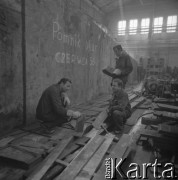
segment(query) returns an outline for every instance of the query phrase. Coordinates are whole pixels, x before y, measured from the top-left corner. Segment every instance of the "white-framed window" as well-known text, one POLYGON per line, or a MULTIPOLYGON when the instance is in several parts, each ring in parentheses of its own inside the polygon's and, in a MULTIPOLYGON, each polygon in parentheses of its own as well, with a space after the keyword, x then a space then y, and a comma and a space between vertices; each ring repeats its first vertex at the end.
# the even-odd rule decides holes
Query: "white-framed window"
POLYGON ((131 21, 130 19, 129 30, 129 34, 132 35, 136 34, 137 32, 138 20, 136 19, 132 19, 131 21))
POLYGON ((149 30, 150 20, 149 18, 143 18, 141 21, 141 34, 148 34, 149 30))
POLYGON ((118 35, 125 35, 126 27, 126 20, 121 20, 123 21, 119 21, 118 24, 118 35))
POLYGON ((177 21, 177 16, 175 15, 171 16, 168 16, 167 21, 167 31, 168 33, 175 32, 176 31, 177 21))
POLYGON ((161 33, 162 32, 163 18, 164 17, 158 17, 154 18, 154 24, 153 33, 161 33))

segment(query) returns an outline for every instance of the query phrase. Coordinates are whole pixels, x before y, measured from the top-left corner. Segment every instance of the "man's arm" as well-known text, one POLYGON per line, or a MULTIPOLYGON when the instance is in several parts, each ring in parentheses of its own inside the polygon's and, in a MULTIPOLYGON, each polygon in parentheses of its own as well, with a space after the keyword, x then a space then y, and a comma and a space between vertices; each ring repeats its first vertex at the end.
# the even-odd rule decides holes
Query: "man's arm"
POLYGON ((79 118, 81 115, 81 113, 77 111, 69 110, 64 107, 62 103, 63 103, 60 96, 56 90, 53 90, 50 92, 51 102, 55 112, 61 116, 65 117, 70 116, 68 117, 79 118))
POLYGON ((51 101, 51 105, 52 105, 55 112, 60 115, 65 117, 66 115, 67 117, 67 109, 63 107, 62 103, 61 98, 57 91, 54 89, 55 90, 51 90, 49 96, 50 94, 51 101))

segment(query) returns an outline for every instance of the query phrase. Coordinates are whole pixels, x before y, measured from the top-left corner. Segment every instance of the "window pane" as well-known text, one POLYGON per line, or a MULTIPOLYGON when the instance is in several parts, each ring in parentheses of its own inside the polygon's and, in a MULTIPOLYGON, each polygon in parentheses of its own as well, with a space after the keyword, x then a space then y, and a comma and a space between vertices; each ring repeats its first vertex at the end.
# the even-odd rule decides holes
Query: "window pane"
POLYGON ((142 19, 141 24, 141 34, 148 34, 149 30, 150 20, 149 18, 144 18, 146 19, 142 19))
POLYGON ((118 24, 118 35, 125 35, 126 25, 126 21, 125 20, 123 21, 119 21, 118 24))
POLYGON ((137 33, 137 30, 138 20, 136 19, 132 20, 130 20, 130 24, 129 28, 130 26, 129 34, 131 34, 132 35, 137 33))
POLYGON ((156 33, 161 33, 162 32, 163 18, 164 17, 156 17, 158 18, 154 18, 154 27, 153 32, 156 33))
POLYGON ((168 16, 167 21, 167 30, 168 34, 170 32, 175 32, 176 31, 177 21, 177 16, 168 16))

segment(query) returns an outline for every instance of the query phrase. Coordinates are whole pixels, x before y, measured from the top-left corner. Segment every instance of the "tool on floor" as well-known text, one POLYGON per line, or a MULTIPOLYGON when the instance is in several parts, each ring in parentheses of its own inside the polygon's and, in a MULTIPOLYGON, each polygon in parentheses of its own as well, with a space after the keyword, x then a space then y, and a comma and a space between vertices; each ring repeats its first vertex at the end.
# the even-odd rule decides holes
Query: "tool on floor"
MULTIPOLYGON (((111 134, 103 125, 102 123, 101 128, 105 129, 104 130, 107 134, 111 134)), ((115 141, 119 141, 119 138, 115 136, 114 139, 115 141)))

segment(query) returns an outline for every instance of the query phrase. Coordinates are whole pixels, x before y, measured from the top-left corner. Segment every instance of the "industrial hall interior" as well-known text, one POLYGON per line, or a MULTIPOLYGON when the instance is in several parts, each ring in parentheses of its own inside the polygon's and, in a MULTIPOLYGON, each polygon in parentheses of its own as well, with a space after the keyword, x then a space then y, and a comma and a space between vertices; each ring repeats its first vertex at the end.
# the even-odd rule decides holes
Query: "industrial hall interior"
POLYGON ((178 145, 177 141, 178 135, 178 0, 0 0, 0 180, 70 180, 141 179, 156 180, 178 179, 178 145))

